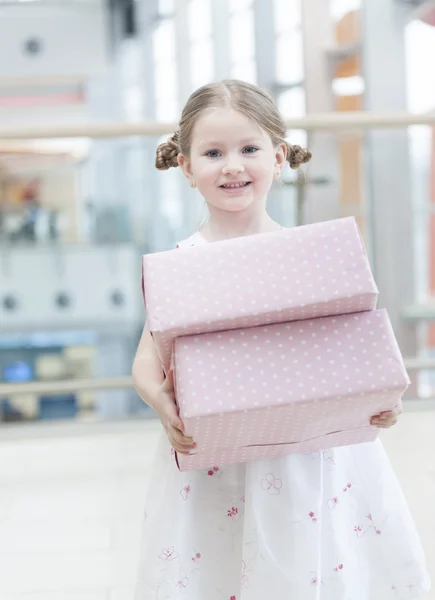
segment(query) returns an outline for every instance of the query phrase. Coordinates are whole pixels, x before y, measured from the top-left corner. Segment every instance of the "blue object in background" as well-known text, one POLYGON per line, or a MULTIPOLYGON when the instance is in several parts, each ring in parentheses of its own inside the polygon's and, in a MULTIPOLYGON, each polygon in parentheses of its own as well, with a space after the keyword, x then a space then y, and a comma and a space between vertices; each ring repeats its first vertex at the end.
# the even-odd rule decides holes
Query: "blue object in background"
POLYGON ((3 378, 5 382, 12 383, 18 383, 31 381, 33 378, 33 371, 32 366, 27 362, 21 361, 17 361, 12 363, 5 365, 3 372, 3 378))
POLYGON ((39 397, 39 419, 42 420, 68 419, 72 419, 76 417, 78 409, 76 396, 73 394, 66 394, 64 395, 42 396, 39 397))

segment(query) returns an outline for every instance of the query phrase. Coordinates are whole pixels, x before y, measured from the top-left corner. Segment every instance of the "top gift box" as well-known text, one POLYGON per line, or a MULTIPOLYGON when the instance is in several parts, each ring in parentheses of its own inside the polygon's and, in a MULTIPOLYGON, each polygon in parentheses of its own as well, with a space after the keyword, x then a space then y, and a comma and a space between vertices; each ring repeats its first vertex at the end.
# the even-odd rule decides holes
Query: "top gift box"
POLYGON ((345 218, 332 221, 239 238, 143 256, 143 287, 148 327, 156 343, 159 356, 165 369, 169 370, 174 339, 181 336, 228 330, 368 311, 376 308, 378 290, 373 277, 363 240, 355 218, 345 218))

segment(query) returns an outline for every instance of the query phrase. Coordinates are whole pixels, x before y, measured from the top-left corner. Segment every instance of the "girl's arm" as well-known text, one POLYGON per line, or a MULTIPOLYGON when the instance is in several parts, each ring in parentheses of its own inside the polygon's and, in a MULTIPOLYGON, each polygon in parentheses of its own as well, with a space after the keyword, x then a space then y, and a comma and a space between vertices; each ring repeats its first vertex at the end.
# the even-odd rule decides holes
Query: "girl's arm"
POLYGON ((178 452, 187 454, 194 446, 193 439, 184 435, 184 426, 178 415, 178 411, 175 400, 172 378, 165 378, 155 347, 154 342, 149 331, 145 325, 137 350, 132 369, 133 381, 138 394, 158 415, 168 436, 170 443, 178 452))

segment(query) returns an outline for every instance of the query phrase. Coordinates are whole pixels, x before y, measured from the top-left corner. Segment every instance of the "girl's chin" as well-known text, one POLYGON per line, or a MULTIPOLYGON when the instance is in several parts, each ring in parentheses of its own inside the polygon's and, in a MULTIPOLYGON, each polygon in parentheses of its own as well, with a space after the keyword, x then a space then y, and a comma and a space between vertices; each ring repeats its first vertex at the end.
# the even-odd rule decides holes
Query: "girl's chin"
POLYGON ((239 212, 244 210, 252 206, 256 201, 254 197, 251 195, 249 196, 238 196, 222 198, 223 197, 214 198, 211 202, 209 201, 208 203, 217 208, 229 212, 239 212))

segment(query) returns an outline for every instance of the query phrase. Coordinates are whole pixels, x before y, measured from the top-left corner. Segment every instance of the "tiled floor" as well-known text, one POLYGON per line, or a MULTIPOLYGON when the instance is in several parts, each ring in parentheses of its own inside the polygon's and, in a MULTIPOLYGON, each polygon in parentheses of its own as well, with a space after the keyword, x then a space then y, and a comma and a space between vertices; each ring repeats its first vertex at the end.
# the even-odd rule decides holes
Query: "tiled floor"
MULTIPOLYGON (((133 591, 140 540, 141 524, 148 477, 158 433, 158 424, 152 421, 102 426, 55 426, 30 430, 28 439, 16 439, 16 435, 0 430, 0 572, 0 600, 133 600, 133 591)), ((424 543, 431 574, 435 576, 435 411, 406 412, 398 426, 384 434, 384 442, 404 488, 424 543)), ((426 600, 435 600, 434 592, 426 600)))

